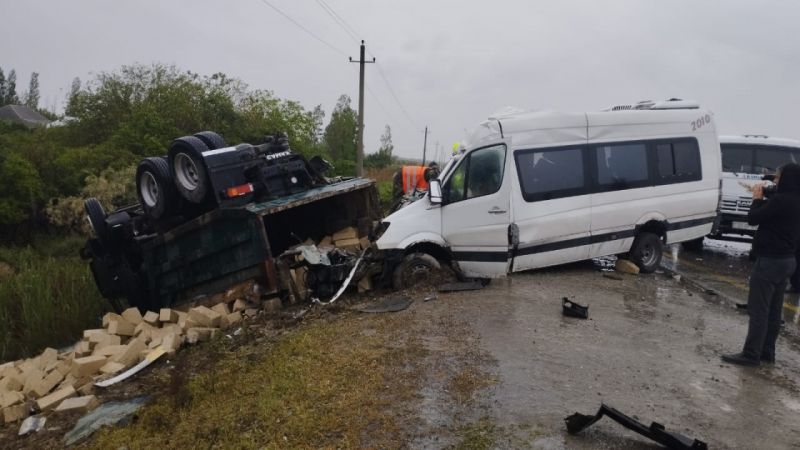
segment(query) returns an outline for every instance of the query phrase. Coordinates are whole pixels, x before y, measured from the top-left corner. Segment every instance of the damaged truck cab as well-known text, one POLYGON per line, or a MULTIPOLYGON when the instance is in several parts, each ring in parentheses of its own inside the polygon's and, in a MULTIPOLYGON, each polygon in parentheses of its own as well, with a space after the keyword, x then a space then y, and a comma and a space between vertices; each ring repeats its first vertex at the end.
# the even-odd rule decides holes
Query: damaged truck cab
POLYGON ((377 246, 397 263, 395 286, 406 284, 416 271, 432 265, 429 258, 451 264, 463 277, 494 278, 515 271, 528 270, 602 256, 624 254, 644 272, 652 272, 659 266, 663 245, 699 239, 709 233, 715 219, 719 197, 720 151, 712 114, 692 102, 673 100, 616 106, 605 111, 584 113, 516 112, 488 118, 468 138, 465 151, 433 182, 427 196, 384 218, 377 246))

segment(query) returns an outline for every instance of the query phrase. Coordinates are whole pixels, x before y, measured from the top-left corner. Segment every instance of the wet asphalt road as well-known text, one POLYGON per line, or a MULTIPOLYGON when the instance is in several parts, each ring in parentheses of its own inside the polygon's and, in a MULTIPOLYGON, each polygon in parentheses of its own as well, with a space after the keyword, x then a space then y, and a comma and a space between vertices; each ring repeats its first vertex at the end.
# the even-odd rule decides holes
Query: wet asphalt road
MULTIPOLYGON (((602 401, 648 424, 655 420, 670 429, 707 442, 710 448, 800 448, 800 337, 794 324, 787 326, 778 344, 778 363, 758 368, 743 368, 722 363, 718 355, 739 350, 746 331, 746 316, 721 295, 708 295, 673 277, 669 271, 641 276, 623 275, 621 280, 608 278, 589 262, 514 275, 479 291, 441 294, 436 302, 416 303, 413 309, 425 315, 458 318, 478 336, 476 343, 491 356, 497 382, 487 395, 488 413, 497 426, 516 437, 496 443, 500 447, 519 448, 521 443, 534 448, 661 448, 606 418, 574 437, 566 433, 563 418, 575 412, 594 415, 602 401), (561 315, 561 298, 565 296, 589 306, 590 320, 567 318, 561 315)), ((712 242, 702 254, 679 253, 671 265, 686 277, 699 273, 731 296, 743 294, 749 265, 745 252, 712 242)))

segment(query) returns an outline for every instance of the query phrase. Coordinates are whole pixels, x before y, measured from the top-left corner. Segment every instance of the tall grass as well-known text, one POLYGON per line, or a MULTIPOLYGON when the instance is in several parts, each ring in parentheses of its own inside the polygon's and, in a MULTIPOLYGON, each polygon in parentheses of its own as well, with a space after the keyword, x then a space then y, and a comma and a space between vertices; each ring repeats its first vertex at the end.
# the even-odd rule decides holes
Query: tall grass
POLYGON ((0 273, 0 362, 34 355, 46 347, 61 347, 70 344, 80 337, 83 329, 97 326, 100 317, 108 308, 107 303, 100 295, 95 285, 87 264, 78 257, 77 250, 85 239, 77 237, 39 238, 33 245, 22 247, 0 247, 0 262, 6 269, 0 273))

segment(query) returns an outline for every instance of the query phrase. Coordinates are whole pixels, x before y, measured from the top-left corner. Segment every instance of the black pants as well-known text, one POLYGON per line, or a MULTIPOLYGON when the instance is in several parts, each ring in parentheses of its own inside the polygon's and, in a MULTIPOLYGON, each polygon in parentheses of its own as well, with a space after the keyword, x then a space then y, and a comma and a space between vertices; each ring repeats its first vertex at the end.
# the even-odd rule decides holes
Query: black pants
POLYGON ((795 270, 796 262, 794 256, 782 258, 759 257, 756 261, 751 274, 748 301, 748 307, 749 321, 748 332, 743 351, 744 356, 757 360, 775 358, 775 344, 779 333, 782 317, 783 298, 788 280, 795 270))

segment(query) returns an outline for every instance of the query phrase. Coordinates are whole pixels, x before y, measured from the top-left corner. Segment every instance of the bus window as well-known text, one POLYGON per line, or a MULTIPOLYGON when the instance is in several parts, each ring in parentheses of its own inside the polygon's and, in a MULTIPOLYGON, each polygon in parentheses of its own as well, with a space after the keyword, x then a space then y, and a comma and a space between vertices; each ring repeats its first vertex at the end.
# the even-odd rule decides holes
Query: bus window
POLYGON ((761 174, 771 174, 776 172, 778 168, 789 163, 798 163, 798 156, 795 152, 782 148, 768 148, 762 147, 755 150, 755 171, 752 173, 761 174))
POLYGON ((723 172, 746 173, 755 173, 752 166, 753 160, 753 150, 751 147, 728 145, 721 145, 722 158, 723 172))

